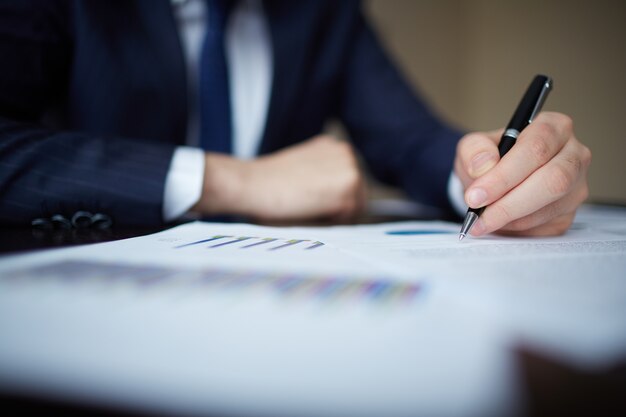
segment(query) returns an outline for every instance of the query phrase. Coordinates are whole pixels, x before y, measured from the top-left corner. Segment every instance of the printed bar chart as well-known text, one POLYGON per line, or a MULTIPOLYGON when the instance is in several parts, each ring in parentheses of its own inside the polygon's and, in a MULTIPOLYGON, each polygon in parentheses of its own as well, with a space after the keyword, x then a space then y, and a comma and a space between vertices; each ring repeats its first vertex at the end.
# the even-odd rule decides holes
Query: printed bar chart
POLYGON ((216 235, 211 237, 175 246, 174 249, 183 249, 193 247, 201 247, 207 249, 218 249, 227 246, 239 249, 249 249, 254 248, 260 250, 275 251, 292 247, 304 250, 311 250, 319 248, 325 245, 323 242, 305 239, 283 239, 271 237, 238 236, 226 235, 216 235))
POLYGON ((151 265, 147 266, 109 262, 67 260, 20 270, 5 276, 0 282, 5 285, 65 284, 71 287, 82 284, 97 284, 99 290, 108 285, 111 289, 121 287, 142 290, 154 289, 160 287, 165 289, 169 285, 187 288, 194 291, 207 290, 211 291, 247 292, 254 291, 273 294, 283 299, 323 302, 352 302, 396 306, 407 305, 413 302, 420 292, 421 286, 417 283, 398 282, 386 277, 338 276, 297 273, 291 274, 244 270, 210 269, 189 270, 151 265))

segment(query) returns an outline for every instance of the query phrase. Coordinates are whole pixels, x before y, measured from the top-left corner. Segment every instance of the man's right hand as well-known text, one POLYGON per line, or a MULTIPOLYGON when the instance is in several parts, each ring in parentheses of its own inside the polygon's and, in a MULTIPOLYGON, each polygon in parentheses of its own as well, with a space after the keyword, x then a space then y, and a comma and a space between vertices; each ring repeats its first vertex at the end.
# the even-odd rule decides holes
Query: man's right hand
POLYGON ((304 142, 254 160, 244 161, 222 154, 206 153, 206 159, 203 192, 200 200, 191 210, 206 215, 219 215, 228 214, 245 216, 261 221, 296 221, 326 218, 338 221, 347 221, 356 215, 363 207, 365 199, 365 186, 352 148, 348 143, 339 141, 327 135, 321 135, 304 142))

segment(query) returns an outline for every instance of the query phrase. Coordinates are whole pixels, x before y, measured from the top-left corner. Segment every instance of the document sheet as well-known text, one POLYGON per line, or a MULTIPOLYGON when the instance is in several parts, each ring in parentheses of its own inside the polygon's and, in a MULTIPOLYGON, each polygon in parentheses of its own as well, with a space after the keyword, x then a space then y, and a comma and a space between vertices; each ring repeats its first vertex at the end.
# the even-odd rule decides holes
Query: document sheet
POLYGON ((279 227, 195 222, 147 236, 114 242, 0 258, 0 390, 31 392, 177 414, 396 416, 410 415, 479 416, 518 413, 520 396, 512 349, 522 345, 576 366, 598 369, 626 357, 626 210, 583 208, 571 230, 563 236, 537 239, 491 236, 458 240, 459 225, 445 222, 406 222, 334 227, 279 227))

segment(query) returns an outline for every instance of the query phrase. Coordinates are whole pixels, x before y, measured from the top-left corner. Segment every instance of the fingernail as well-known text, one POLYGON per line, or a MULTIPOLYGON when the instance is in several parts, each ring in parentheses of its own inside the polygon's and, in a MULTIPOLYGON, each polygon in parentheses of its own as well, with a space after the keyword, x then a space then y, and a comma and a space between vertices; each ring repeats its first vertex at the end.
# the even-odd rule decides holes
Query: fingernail
POLYGON ((471 170, 470 175, 475 178, 480 177, 496 165, 496 161, 491 153, 487 152, 483 152, 478 154, 472 159, 470 169, 471 170))
POLYGON ((479 208, 485 205, 487 198, 487 194, 485 190, 481 188, 474 188, 470 190, 469 189, 467 197, 468 201, 468 205, 473 208, 479 208))

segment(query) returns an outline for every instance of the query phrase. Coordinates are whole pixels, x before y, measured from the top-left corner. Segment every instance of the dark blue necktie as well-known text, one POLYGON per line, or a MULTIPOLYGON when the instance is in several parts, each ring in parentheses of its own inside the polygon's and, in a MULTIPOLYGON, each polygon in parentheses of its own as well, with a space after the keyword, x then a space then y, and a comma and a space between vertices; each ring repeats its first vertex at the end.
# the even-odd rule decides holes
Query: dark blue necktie
POLYGON ((231 115, 228 74, 225 51, 225 27, 232 0, 206 0, 208 17, 206 34, 204 40, 200 62, 200 145, 204 150, 225 153, 231 153, 231 115))

